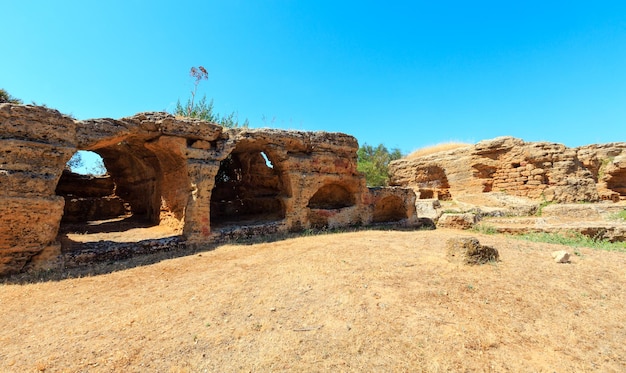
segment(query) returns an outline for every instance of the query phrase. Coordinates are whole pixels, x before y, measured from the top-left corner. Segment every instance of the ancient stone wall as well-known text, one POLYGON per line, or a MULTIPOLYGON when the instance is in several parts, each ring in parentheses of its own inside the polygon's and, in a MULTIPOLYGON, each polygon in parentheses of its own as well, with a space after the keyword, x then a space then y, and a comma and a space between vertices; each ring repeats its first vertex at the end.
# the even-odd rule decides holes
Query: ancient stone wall
POLYGON ((242 234, 296 231, 304 229, 391 222, 416 223, 414 193, 409 189, 396 188, 369 190, 356 164, 358 144, 353 136, 337 133, 290 131, 270 129, 228 129, 200 120, 175 117, 166 113, 142 113, 118 120, 112 119, 75 120, 56 111, 36 106, 0 104, 0 274, 19 272, 36 262, 48 261, 73 247, 61 247, 67 243, 61 236, 66 230, 81 231, 80 224, 89 225, 95 220, 106 220, 109 228, 139 220, 142 226, 159 226, 178 232, 188 243, 201 243, 242 234), (105 177, 86 177, 67 172, 66 163, 77 150, 94 151, 102 157, 107 173, 105 177))
POLYGON ((626 195, 626 143, 623 142, 619 143, 614 143, 591 145, 581 147, 576 149, 578 157, 586 168, 591 172, 593 177, 597 184, 598 193, 603 200, 608 200, 617 201, 626 195))
POLYGON ((626 168, 625 153, 626 143, 617 143, 576 148, 568 148, 561 144, 542 142, 528 142, 510 137, 501 137, 496 139, 481 141, 475 145, 437 153, 413 159, 404 159, 393 162, 390 166, 391 185, 413 188, 420 198, 431 198, 448 199, 456 196, 495 192, 499 192, 544 201, 572 202, 587 201, 591 202, 603 199, 618 200, 626 197, 626 168))
POLYGON ((0 104, 0 273, 22 270, 34 256, 43 252, 58 252, 60 247, 56 240, 65 200, 55 194, 57 183, 66 164, 75 151, 75 124, 72 119, 50 109, 28 106, 0 104))

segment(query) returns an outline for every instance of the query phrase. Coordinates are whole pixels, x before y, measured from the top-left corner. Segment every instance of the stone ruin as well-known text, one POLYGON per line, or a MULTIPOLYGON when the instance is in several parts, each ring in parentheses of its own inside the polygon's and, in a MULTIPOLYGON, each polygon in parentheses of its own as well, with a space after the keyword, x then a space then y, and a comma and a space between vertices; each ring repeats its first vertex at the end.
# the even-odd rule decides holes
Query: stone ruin
POLYGON ((110 260, 178 245, 197 245, 233 238, 316 229, 390 223, 416 227, 426 215, 422 208, 422 200, 446 201, 463 197, 497 193, 528 198, 541 202, 626 201, 626 143, 621 142, 572 148, 559 144, 543 142, 528 143, 512 137, 502 137, 413 159, 407 157, 390 164, 391 188, 367 188, 363 174, 357 171, 357 142, 354 137, 339 133, 291 131, 272 129, 228 129, 201 120, 175 117, 166 113, 141 113, 128 118, 77 120, 47 108, 28 105, 0 104, 0 275, 67 264, 82 252, 84 258, 103 258, 110 260), (110 256, 97 252, 114 244, 108 241, 90 244, 70 237, 71 232, 105 232, 122 233, 135 228, 147 228, 145 240, 116 248, 110 256), (108 173, 102 176, 87 176, 71 173, 66 163, 79 150, 93 151, 102 157, 108 173), (163 240, 160 233, 150 238, 152 228, 167 232, 171 240, 163 240))
POLYGON ((463 196, 474 196, 492 192, 497 192, 544 202, 557 202, 562 203, 607 201, 618 202, 626 199, 626 142, 620 142, 597 145, 590 145, 577 148, 569 148, 561 144, 545 142, 528 142, 512 137, 500 137, 490 140, 482 141, 476 144, 412 159, 406 158, 392 162, 390 166, 391 181, 390 185, 412 188, 420 199, 428 199, 449 200, 463 196))
POLYGON ((227 129, 201 120, 175 117, 166 113, 142 113, 118 120, 108 119, 76 120, 51 109, 28 105, 0 104, 0 275, 45 267, 70 251, 80 250, 81 244, 63 238, 64 232, 87 230, 92 221, 105 221, 106 231, 122 231, 131 226, 138 227, 155 226, 171 231, 187 244, 200 244, 238 236, 299 231, 312 228, 329 228, 393 222, 410 226, 418 224, 414 191, 404 188, 367 188, 364 175, 357 171, 357 142, 354 137, 338 133, 290 131, 273 129, 227 129), (79 150, 93 151, 101 156, 108 173, 100 177, 76 175, 67 168, 67 162, 79 150))

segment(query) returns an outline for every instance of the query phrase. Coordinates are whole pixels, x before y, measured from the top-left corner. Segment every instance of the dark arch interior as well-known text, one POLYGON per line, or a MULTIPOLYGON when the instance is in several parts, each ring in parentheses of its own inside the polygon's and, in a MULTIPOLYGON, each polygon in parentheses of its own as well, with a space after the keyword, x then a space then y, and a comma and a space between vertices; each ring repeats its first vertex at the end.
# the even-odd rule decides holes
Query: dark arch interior
POLYGON ((143 228, 158 225, 160 221, 158 197, 160 193, 157 175, 159 171, 158 164, 154 157, 145 157, 146 154, 137 154, 136 150, 128 149, 128 144, 121 143, 116 145, 96 150, 103 160, 106 170, 105 175, 83 175, 72 172, 66 167, 57 185, 56 194, 65 197, 65 206, 61 224, 61 232, 79 232, 87 234, 119 232, 134 228, 143 228))
POLYGON ((309 208, 308 217, 311 228, 322 229, 329 226, 329 219, 333 214, 333 210, 337 210, 353 206, 355 205, 355 196, 344 186, 337 184, 328 184, 323 186, 311 197, 307 206, 309 208))
POLYGON ((395 222, 407 218, 407 212, 405 203, 400 197, 396 196, 388 196, 383 198, 374 205, 373 222, 377 223, 386 222, 395 222))
POLYGON ((344 186, 337 184, 329 184, 320 188, 310 199, 307 207, 314 209, 323 209, 328 210, 335 209, 339 209, 352 206, 355 204, 355 199, 354 194, 349 192, 344 186))
MULTIPOLYGON (((166 139, 159 139, 150 144, 144 139, 134 139, 134 141, 122 141, 92 150, 101 156, 106 169, 106 174, 98 176, 77 174, 68 169, 63 172, 56 189, 56 194, 64 197, 66 202, 60 229, 60 234, 77 233, 84 235, 79 238, 85 241, 107 240, 109 237, 89 237, 90 234, 102 234, 126 232, 138 228, 161 227, 158 234, 151 231, 132 232, 137 235, 133 240, 160 238, 153 235, 165 236, 180 233, 189 186, 185 159, 175 151, 176 147, 166 139)), ((132 238, 117 235, 116 239, 123 240, 132 238)))
POLYGON ((218 228, 230 225, 252 225, 281 220, 285 217, 285 209, 282 199, 287 193, 279 168, 271 160, 271 155, 267 152, 256 147, 251 147, 242 144, 225 159, 221 163, 215 179, 215 185, 211 195, 211 204, 210 215, 212 228, 218 228))

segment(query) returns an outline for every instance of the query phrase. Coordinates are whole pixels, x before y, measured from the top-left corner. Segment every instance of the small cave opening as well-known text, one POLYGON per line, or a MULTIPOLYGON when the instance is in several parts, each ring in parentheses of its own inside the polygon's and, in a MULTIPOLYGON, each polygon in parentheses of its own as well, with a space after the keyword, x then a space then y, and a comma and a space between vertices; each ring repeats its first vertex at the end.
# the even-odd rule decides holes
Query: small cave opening
POLYGON ((435 198, 441 200, 451 200, 451 195, 449 191, 450 186, 444 169, 439 166, 427 166, 416 169, 415 182, 419 190, 419 199, 430 199, 435 198))
POLYGON ((316 209, 331 210, 340 209, 352 206, 355 204, 355 196, 347 190, 344 186, 337 184, 328 184, 320 188, 310 199, 307 207, 311 209, 316 209))
POLYGON ((396 222, 401 220, 407 218, 407 211, 405 203, 402 198, 395 196, 388 196, 383 198, 374 205, 373 218, 372 222, 376 223, 391 222, 396 222))
POLYGON ((210 212, 211 226, 218 229, 228 226, 244 226, 268 223, 282 220, 285 216, 285 210, 283 198, 288 194, 285 185, 282 174, 276 164, 271 159, 271 154, 261 149, 247 146, 243 144, 222 161, 215 178, 215 185, 212 191, 210 212))
POLYGON ((481 192, 486 193, 493 191, 494 175, 497 171, 497 167, 492 165, 488 165, 479 163, 472 165, 473 176, 477 178, 481 181, 483 187, 481 192))
POLYGON ((622 168, 613 172, 606 177, 606 185, 608 189, 618 193, 623 200, 626 196, 626 169, 622 168))
POLYGON ((318 229, 329 227, 329 223, 335 215, 339 213, 341 209, 347 208, 355 205, 355 196, 345 187, 339 184, 326 184, 318 189, 314 195, 310 199, 307 206, 309 208, 308 217, 311 228, 318 229))

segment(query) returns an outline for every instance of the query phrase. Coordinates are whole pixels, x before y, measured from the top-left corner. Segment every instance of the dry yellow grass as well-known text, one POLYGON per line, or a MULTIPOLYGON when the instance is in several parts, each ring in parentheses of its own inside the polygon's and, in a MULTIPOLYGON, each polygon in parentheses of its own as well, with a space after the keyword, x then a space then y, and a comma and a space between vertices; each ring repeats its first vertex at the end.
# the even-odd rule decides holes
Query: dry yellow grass
POLYGON ((445 240, 466 232, 440 230, 409 232, 368 231, 296 238, 277 242, 248 245, 224 245, 215 250, 95 276, 38 283, 0 285, 1 328, 0 333, 0 372, 114 372, 369 371, 451 372, 458 371, 523 372, 527 371, 590 372, 623 372, 626 367, 626 254, 582 249, 570 264, 555 264, 549 254, 560 246, 517 241, 501 236, 477 236, 482 243, 499 249, 502 262, 469 268, 450 263, 445 258, 445 240))
POLYGON ((442 143, 418 149, 406 156, 407 159, 413 159, 433 154, 439 152, 451 150, 459 148, 464 147, 470 146, 472 144, 457 142, 445 142, 447 143, 442 143))

